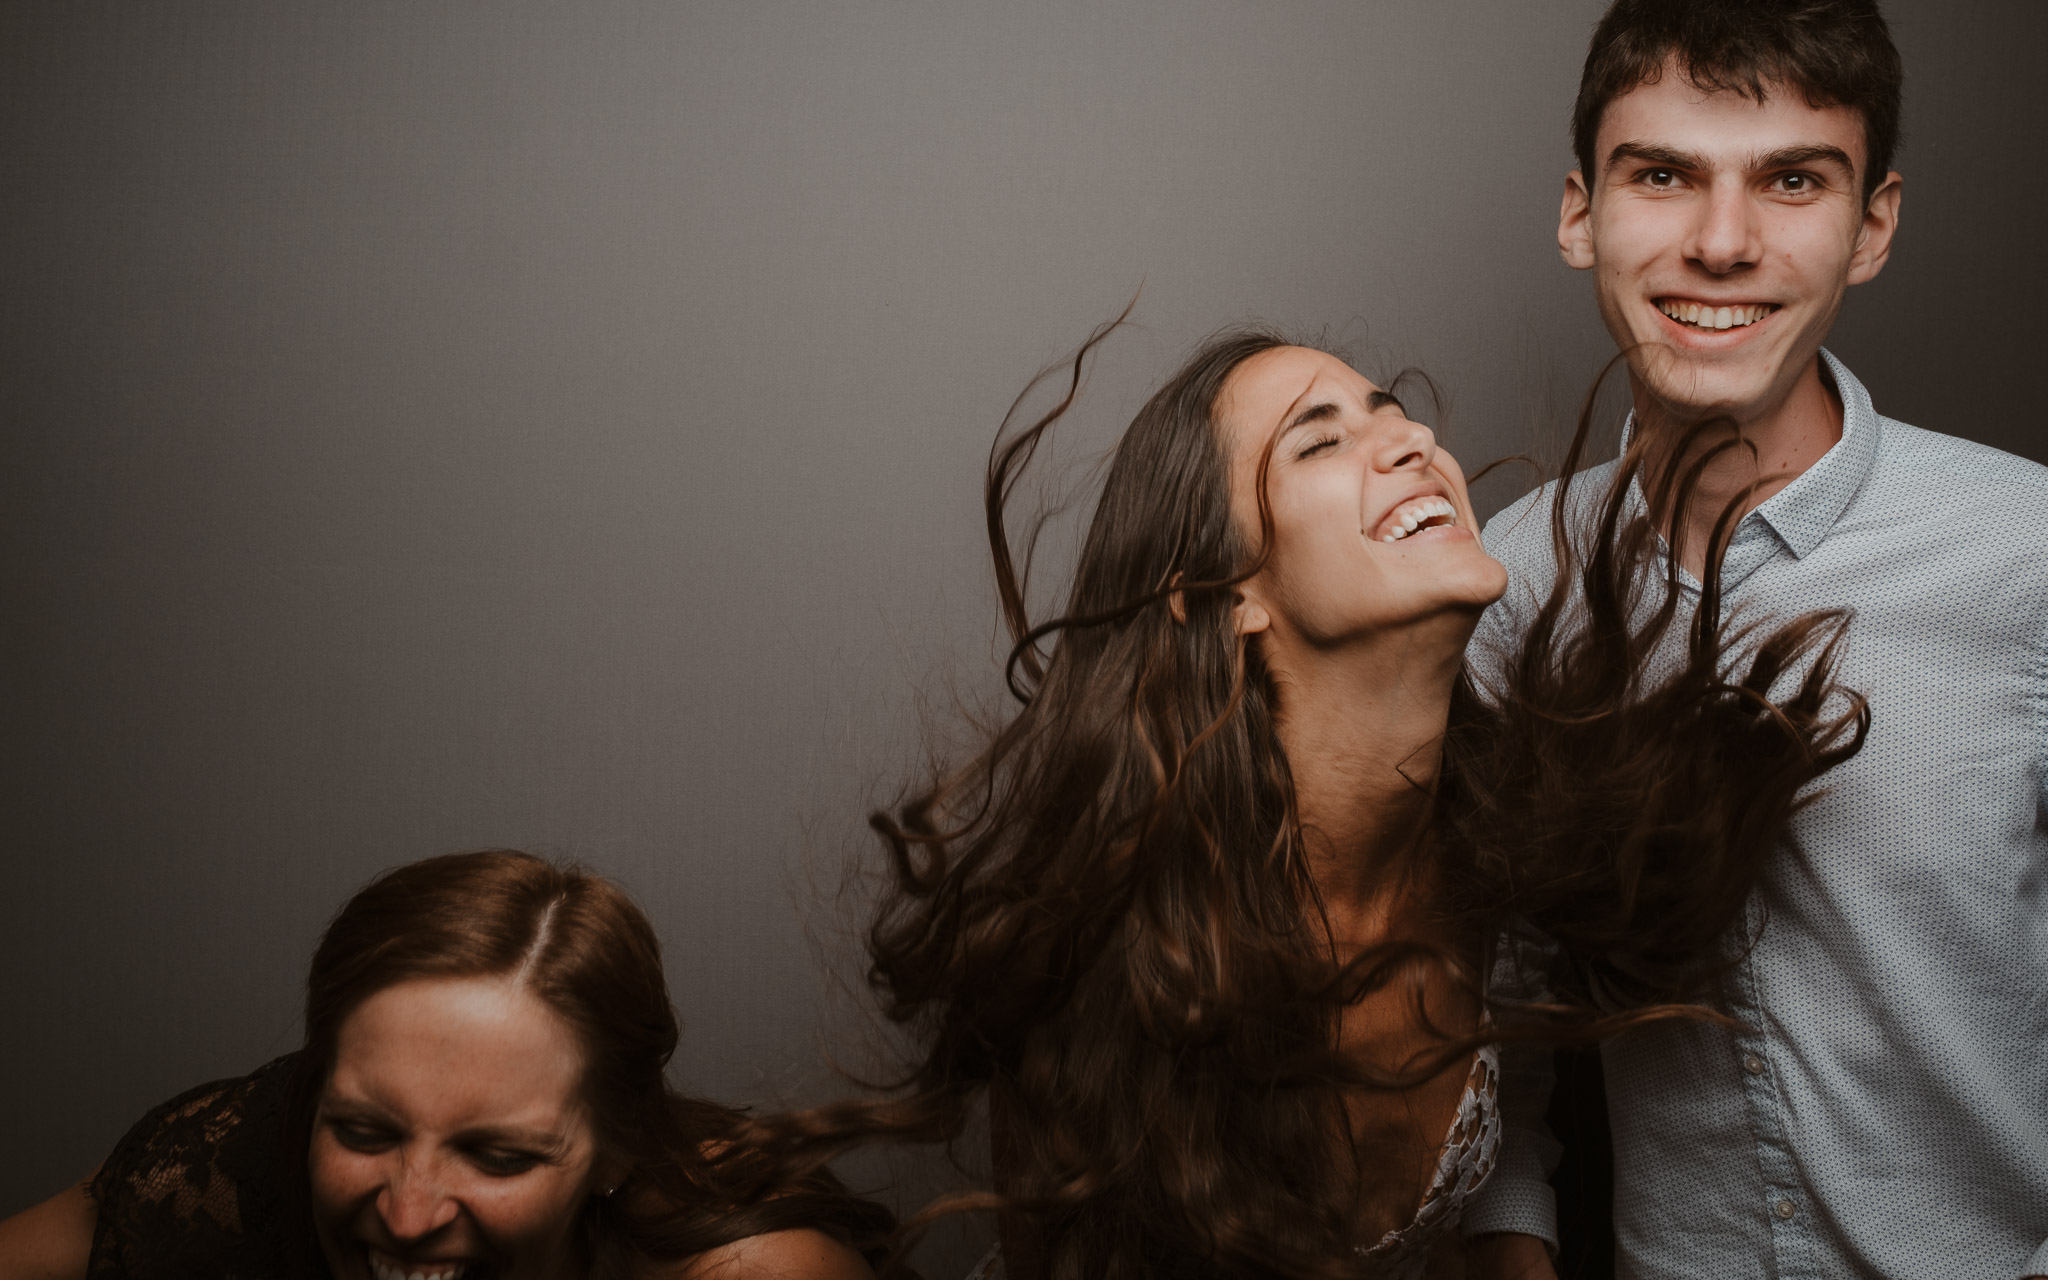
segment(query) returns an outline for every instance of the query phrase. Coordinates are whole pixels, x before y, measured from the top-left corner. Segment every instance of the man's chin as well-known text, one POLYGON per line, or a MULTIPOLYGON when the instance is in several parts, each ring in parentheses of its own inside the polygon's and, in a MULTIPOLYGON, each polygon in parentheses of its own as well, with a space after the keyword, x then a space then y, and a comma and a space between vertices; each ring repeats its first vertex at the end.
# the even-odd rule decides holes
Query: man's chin
POLYGON ((1749 422, 1765 413, 1781 380, 1779 364, 1774 361, 1762 367, 1752 361, 1703 360, 1667 347, 1639 347, 1629 360, 1637 384, 1647 391, 1655 406, 1677 422, 1695 422, 1716 417, 1728 417, 1740 422, 1749 422))

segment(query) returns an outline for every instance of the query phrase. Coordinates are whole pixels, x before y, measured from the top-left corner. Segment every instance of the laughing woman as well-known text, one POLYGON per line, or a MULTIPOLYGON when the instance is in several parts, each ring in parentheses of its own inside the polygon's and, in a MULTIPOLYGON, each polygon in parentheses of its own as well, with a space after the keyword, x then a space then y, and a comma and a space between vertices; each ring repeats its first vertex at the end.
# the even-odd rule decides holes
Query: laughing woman
POLYGON ((487 852, 434 858, 390 872, 353 897, 329 927, 310 966, 304 1048, 243 1077, 201 1086, 164 1103, 136 1124, 90 1180, 0 1225, 0 1276, 255 1280, 500 1280, 703 1276, 858 1280, 871 1274, 860 1252, 887 1233, 891 1217, 820 1175, 780 1182, 741 1141, 739 1114, 671 1091, 664 1072, 679 1036, 653 931, 632 901, 606 880, 519 853, 487 852))
MULTIPOLYGON (((1684 626, 1650 526, 1619 488, 1605 499, 1606 532, 1630 550, 1558 576, 1561 587, 1500 688, 1479 696, 1462 673, 1465 643, 1507 576, 1482 549, 1461 469, 1392 394, 1327 353, 1242 331, 1209 342, 1140 411, 1117 447, 1061 614, 1032 621, 1003 527, 1018 475, 1074 394, 1089 347, 1074 359, 1066 403, 1019 434, 999 436, 986 488, 997 584, 1014 643, 1005 674, 1018 703, 969 757, 873 820, 890 853, 886 893, 869 936, 872 984, 916 1046, 898 1098, 812 1115, 795 1139, 827 1152, 878 1139, 952 1142, 987 1099, 995 1183, 928 1210, 995 1209, 1002 1246, 985 1266, 1015 1280, 1230 1276, 1344 1277, 1458 1274, 1460 1209, 1493 1165, 1500 1129, 1497 1044, 1521 1037, 1586 1037, 1713 996, 1721 937, 1798 790, 1859 744, 1862 706, 1829 682, 1841 618, 1816 616, 1738 635, 1721 626, 1711 574, 1697 627, 1684 626), (1488 1003, 1501 937, 1518 921, 1556 942, 1546 979, 1568 1007, 1514 1015, 1488 1003)), ((1652 484, 1654 509, 1683 501, 1682 485, 1652 484)))

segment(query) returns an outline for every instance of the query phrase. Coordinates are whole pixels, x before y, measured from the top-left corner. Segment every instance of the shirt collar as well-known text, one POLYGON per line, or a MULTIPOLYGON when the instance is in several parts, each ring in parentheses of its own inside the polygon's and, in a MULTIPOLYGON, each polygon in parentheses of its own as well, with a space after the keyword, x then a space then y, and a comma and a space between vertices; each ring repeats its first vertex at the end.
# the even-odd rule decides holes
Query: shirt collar
MULTIPOLYGON (((1824 347, 1820 352, 1824 370, 1831 379, 1843 404, 1842 437, 1799 476, 1744 518, 1744 523, 1759 519, 1770 528, 1795 556, 1802 559, 1828 534, 1868 475, 1877 454, 1881 424, 1866 388, 1824 347)), ((1636 422, 1633 411, 1624 425, 1620 450, 1626 451, 1636 422)), ((1640 490, 1630 496, 1640 499, 1640 490)))

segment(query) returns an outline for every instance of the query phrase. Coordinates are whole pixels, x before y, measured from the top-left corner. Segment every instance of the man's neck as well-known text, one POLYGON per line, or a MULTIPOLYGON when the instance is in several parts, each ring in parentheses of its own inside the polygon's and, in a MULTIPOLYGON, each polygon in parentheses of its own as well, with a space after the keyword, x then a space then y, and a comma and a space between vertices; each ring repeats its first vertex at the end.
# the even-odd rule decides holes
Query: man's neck
MULTIPOLYGON (((1673 529, 1670 514, 1663 515, 1665 537, 1678 550, 1680 563, 1697 578, 1703 573, 1714 524, 1731 505, 1738 506, 1737 519, 1773 496, 1824 456, 1842 438, 1843 406, 1816 353, 1786 393, 1767 408, 1735 419, 1744 443, 1722 451, 1702 473, 1685 506, 1683 529, 1673 529)), ((1708 433, 1686 442, 1687 428, 1711 415, 1692 407, 1666 405, 1654 399, 1640 380, 1631 379, 1639 428, 1657 433, 1646 441, 1645 484, 1648 489, 1673 466, 1683 469, 1724 436, 1708 433)))

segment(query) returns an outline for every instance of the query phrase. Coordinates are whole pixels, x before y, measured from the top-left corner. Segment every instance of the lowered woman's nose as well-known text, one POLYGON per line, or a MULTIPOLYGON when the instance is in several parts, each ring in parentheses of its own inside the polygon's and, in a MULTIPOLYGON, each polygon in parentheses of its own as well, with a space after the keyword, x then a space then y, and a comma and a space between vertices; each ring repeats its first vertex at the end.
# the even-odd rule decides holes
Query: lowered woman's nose
POLYGON ((453 1221, 459 1211, 455 1198, 448 1194, 438 1171, 411 1160, 401 1162, 377 1196, 376 1207, 385 1227, 396 1241, 420 1240, 453 1221))

